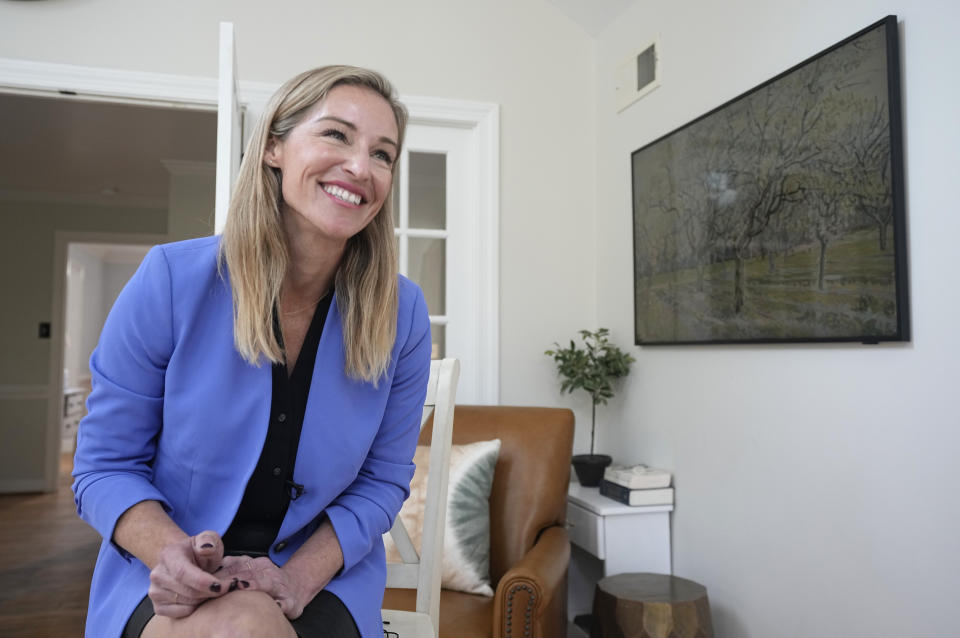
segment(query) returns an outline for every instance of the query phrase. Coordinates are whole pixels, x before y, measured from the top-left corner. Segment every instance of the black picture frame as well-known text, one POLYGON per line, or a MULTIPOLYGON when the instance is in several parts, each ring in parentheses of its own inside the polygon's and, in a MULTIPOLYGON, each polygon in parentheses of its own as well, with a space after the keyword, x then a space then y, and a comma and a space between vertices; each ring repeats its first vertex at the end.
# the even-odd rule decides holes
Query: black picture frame
POLYGON ((909 341, 909 321, 898 30, 896 16, 891 15, 632 153, 635 343, 641 345, 806 342, 852 342, 909 341))

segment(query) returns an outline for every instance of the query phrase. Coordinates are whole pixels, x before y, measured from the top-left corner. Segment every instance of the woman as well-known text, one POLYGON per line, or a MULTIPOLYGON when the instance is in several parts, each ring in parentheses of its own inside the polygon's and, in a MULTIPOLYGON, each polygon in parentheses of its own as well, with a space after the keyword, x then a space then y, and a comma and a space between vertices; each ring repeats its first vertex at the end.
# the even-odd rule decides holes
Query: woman
POLYGON ((87 622, 87 636, 383 636, 379 612, 386 578, 381 534, 388 531, 409 490, 420 415, 429 373, 430 339, 427 311, 420 289, 397 273, 390 189, 407 116, 386 79, 365 69, 338 66, 309 70, 286 83, 271 100, 247 148, 223 235, 154 247, 117 300, 90 361, 94 384, 79 434, 74 473, 77 512, 104 536, 93 580, 87 622))

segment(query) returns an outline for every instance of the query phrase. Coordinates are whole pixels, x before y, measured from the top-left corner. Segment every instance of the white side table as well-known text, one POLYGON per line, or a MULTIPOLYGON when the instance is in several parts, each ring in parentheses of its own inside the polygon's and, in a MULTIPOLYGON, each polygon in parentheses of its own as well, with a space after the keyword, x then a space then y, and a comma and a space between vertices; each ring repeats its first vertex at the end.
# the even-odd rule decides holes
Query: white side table
POLYGON ((627 506, 600 494, 598 488, 583 487, 578 482, 571 482, 568 490, 567 525, 572 545, 571 558, 568 576, 568 616, 571 620, 578 615, 591 612, 595 585, 599 579, 611 575, 628 572, 645 572, 671 574, 670 517, 674 505, 646 506, 627 506))

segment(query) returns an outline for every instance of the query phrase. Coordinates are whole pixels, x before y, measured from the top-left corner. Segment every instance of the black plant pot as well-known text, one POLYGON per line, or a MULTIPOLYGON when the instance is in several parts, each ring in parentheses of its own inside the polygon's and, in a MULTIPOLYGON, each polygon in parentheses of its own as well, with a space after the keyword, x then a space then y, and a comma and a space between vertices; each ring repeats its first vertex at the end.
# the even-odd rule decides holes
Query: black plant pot
POLYGON ((581 454, 572 456, 572 463, 580 484, 586 487, 594 487, 598 486, 603 476, 605 468, 611 464, 612 459, 609 455, 595 454, 581 454))

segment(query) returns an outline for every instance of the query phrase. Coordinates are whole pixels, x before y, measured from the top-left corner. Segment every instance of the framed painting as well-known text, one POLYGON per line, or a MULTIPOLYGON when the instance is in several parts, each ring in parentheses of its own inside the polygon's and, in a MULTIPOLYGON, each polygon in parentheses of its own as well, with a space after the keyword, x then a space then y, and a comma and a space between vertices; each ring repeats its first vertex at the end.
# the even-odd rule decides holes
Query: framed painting
POLYGON ((909 340, 899 54, 896 16, 888 16, 746 93, 632 153, 635 338, 638 345, 712 343, 850 341, 870 343, 909 340))

